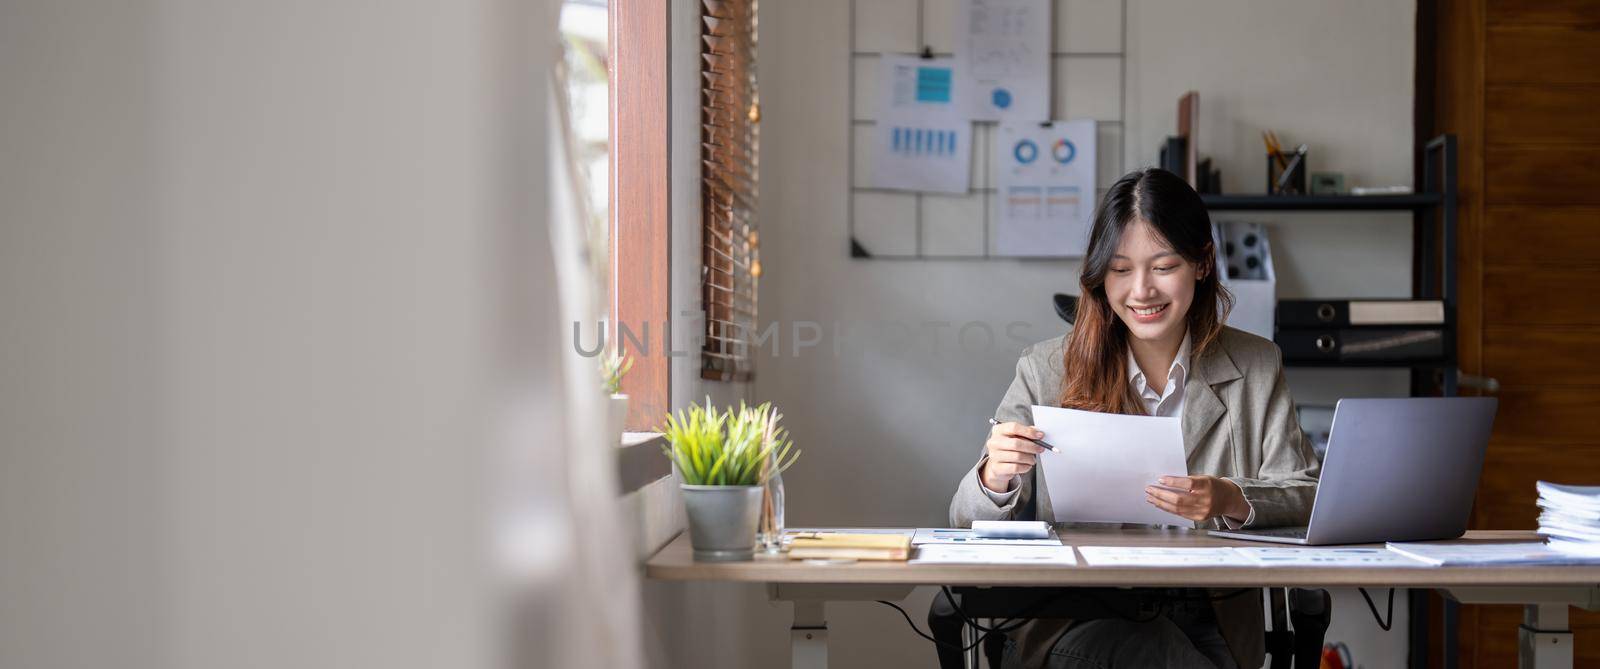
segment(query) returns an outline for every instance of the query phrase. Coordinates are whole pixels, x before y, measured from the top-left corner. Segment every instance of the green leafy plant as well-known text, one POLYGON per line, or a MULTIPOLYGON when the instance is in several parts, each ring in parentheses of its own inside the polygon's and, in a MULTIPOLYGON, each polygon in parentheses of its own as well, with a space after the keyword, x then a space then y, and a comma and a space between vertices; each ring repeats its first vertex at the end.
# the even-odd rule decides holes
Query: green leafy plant
POLYGON ((612 395, 619 394, 623 377, 630 371, 634 361, 624 354, 620 354, 615 350, 610 350, 601 355, 600 362, 600 368, 603 385, 607 393, 612 395))
POLYGON ((768 402, 752 408, 742 402, 738 411, 713 409, 708 396, 704 407, 694 405, 673 415, 669 414, 660 430, 669 444, 662 450, 677 467, 686 485, 760 486, 793 464, 799 455, 785 429, 778 425, 782 417, 768 402))

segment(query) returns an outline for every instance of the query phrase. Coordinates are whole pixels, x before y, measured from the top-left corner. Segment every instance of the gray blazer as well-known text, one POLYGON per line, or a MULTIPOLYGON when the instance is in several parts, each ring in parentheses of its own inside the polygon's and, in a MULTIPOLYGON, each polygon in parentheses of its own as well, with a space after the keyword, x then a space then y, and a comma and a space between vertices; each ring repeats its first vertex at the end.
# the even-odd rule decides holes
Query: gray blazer
MULTIPOLYGON (((1189 472, 1225 478, 1239 485, 1252 510, 1247 526, 1303 525, 1308 522, 1320 469, 1298 423, 1282 368, 1280 352, 1271 341, 1227 327, 1209 349, 1194 354, 1184 388, 1183 434, 1189 472)), ((1044 481, 1030 472, 1018 479, 1018 492, 1003 506, 997 505, 981 489, 977 472, 984 458, 962 477, 949 509, 952 527, 969 527, 974 520, 1055 520, 1044 481)), ((1063 336, 1034 345, 1019 359, 1014 380, 995 413, 997 420, 1032 424, 1031 405, 1056 405, 1062 381, 1063 336)), ((1220 630, 1240 667, 1260 667, 1264 658, 1262 609, 1259 597, 1239 596, 1215 601, 1220 630)), ((1026 655, 1045 651, 1070 621, 1040 620, 1018 637, 1026 655)))

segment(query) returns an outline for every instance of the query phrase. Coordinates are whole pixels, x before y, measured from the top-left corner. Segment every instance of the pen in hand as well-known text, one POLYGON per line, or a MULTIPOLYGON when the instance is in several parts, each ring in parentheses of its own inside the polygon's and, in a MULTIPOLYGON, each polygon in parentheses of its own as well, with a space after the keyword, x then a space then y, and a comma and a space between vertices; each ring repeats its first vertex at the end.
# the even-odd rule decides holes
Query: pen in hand
MULTIPOLYGON (((1061 453, 1060 449, 1042 439, 1034 439, 1023 437, 1055 453, 1061 453)), ((999 425, 1000 421, 992 417, 987 420, 992 426, 999 425)))

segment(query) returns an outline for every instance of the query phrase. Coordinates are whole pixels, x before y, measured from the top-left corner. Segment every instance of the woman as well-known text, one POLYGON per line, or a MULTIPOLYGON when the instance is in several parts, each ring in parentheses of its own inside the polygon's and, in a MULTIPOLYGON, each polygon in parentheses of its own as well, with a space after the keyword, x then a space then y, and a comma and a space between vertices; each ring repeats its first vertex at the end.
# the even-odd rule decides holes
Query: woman
MULTIPOLYGON (((962 480, 951 504, 951 524, 965 528, 974 520, 1055 520, 1044 481, 1034 471, 1042 433, 1032 426, 1031 406, 1038 404, 1115 413, 1180 417, 1189 471, 1159 479, 1179 491, 1148 487, 1146 502, 1207 528, 1306 524, 1315 492, 1318 466, 1298 426, 1277 347, 1269 341, 1222 325, 1232 298, 1218 280, 1210 220, 1198 195, 1181 178, 1162 170, 1148 169, 1128 174, 1113 185, 1098 208, 1080 278, 1081 290, 1075 326, 1065 335, 1030 348, 1018 363, 1015 379, 1000 404, 981 459, 962 480)), ((1007 649, 1008 665, 1063 667, 1180 666, 1257 667, 1263 663, 1263 622, 1258 591, 1174 592, 1163 615, 1148 621, 1108 618, 1083 621, 1039 620, 1012 634, 1007 649)))

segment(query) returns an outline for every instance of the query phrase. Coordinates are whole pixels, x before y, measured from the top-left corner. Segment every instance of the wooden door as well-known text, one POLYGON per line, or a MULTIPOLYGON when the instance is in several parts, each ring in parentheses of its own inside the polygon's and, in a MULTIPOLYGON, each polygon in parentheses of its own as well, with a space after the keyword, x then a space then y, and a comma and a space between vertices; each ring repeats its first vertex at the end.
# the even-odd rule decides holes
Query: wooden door
MULTIPOLYGON (((1460 145, 1460 352, 1463 371, 1498 379, 1500 406, 1472 518, 1473 529, 1516 529, 1536 527, 1535 482, 1539 479, 1600 485, 1600 308, 1600 208, 1600 0, 1439 0, 1435 7, 1434 131, 1457 133, 1460 145)), ((1461 667, 1516 666, 1518 607, 1468 606, 1460 609, 1458 650, 1461 667)), ((1579 666, 1600 666, 1600 616, 1573 612, 1579 666)))

